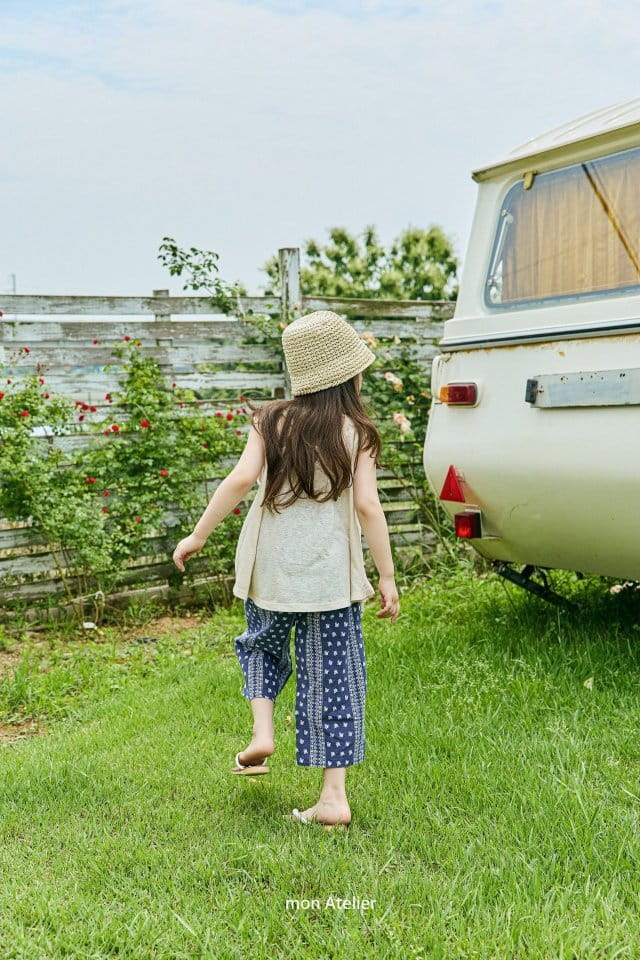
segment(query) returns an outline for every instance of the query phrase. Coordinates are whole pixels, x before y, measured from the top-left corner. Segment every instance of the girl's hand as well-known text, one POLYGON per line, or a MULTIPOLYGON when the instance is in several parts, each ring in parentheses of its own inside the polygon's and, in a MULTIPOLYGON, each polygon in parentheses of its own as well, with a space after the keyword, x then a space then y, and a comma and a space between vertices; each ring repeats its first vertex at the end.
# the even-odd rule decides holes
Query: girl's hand
POLYGON ((184 572, 185 568, 184 564, 193 554, 201 549, 205 544, 206 540, 192 533, 187 537, 180 541, 174 551, 173 556, 173 561, 180 571, 184 572))
POLYGON ((399 614, 399 597, 394 577, 386 577, 379 580, 379 588, 382 599, 383 605, 379 611, 376 611, 375 616, 379 618, 390 617, 392 622, 396 620, 399 614))

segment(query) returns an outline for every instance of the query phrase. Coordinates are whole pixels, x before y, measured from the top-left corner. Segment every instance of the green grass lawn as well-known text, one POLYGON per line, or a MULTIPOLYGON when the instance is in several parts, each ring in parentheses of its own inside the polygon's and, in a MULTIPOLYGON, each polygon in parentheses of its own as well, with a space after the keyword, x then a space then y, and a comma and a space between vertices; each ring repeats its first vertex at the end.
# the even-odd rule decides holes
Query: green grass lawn
POLYGON ((637 958, 640 954, 639 892, 640 872, 640 590, 611 595, 607 582, 560 576, 556 582, 580 604, 575 613, 553 608, 487 576, 472 581, 463 568, 403 593, 398 622, 378 621, 370 600, 363 615, 369 678, 367 760, 349 773, 352 826, 331 831, 291 822, 288 813, 314 802, 320 775, 294 763, 293 678, 277 709, 278 744, 269 778, 236 778, 229 773, 235 752, 243 746, 251 724, 231 641, 244 627, 241 602, 157 643, 123 643, 107 630, 99 643, 72 641, 39 652, 32 647, 0 686, 0 708, 6 724, 36 717, 47 724, 44 734, 2 744, 0 757, 0 958, 48 958, 355 958, 502 959, 637 958), (370 910, 336 908, 337 897, 375 900, 370 910), (297 910, 287 900, 319 901, 297 910))

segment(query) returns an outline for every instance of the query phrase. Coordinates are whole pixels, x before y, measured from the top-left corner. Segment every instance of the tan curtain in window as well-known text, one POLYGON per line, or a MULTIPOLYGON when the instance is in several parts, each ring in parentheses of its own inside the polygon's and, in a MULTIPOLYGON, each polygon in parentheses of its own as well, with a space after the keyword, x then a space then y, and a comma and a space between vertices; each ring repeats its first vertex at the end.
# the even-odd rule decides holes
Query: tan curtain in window
POLYGON ((507 231, 502 260, 502 301, 573 294, 624 287, 640 283, 640 150, 635 149, 606 159, 586 162, 561 171, 535 177, 531 188, 525 191, 521 183, 512 190, 505 207, 514 218, 507 231))

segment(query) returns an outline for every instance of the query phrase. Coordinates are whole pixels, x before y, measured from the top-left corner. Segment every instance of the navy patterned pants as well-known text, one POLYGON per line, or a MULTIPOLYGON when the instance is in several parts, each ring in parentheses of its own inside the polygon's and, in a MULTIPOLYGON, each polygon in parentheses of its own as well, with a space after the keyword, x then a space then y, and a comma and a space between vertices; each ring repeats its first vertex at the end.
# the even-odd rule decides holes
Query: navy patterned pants
POLYGON ((245 598, 244 605, 247 628, 235 641, 235 648, 244 676, 243 696, 248 699, 259 698, 276 699, 291 675, 290 634, 293 626, 296 668, 296 751, 298 765, 327 768, 351 766, 363 761, 365 744, 364 727, 365 700, 367 684, 365 655, 361 624, 362 602, 354 601, 350 606, 321 612, 288 612, 267 610, 258 606, 251 598, 245 598))

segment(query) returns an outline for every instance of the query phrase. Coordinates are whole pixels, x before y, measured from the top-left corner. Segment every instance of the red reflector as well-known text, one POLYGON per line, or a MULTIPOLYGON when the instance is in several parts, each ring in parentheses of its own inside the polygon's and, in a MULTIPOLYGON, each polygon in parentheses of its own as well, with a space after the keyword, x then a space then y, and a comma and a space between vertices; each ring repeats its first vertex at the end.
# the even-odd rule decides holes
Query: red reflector
POLYGON ((442 403, 457 405, 472 405, 476 403, 477 397, 477 385, 474 383, 461 383, 457 384, 449 384, 441 387, 439 393, 439 398, 442 403))
POLYGON ((477 510, 466 510, 454 516, 455 532, 457 537, 467 539, 479 538, 482 536, 481 527, 481 513, 477 510))
POLYGON ((439 498, 442 500, 451 501, 465 502, 465 497, 461 488, 455 467, 451 465, 448 470, 439 498))

